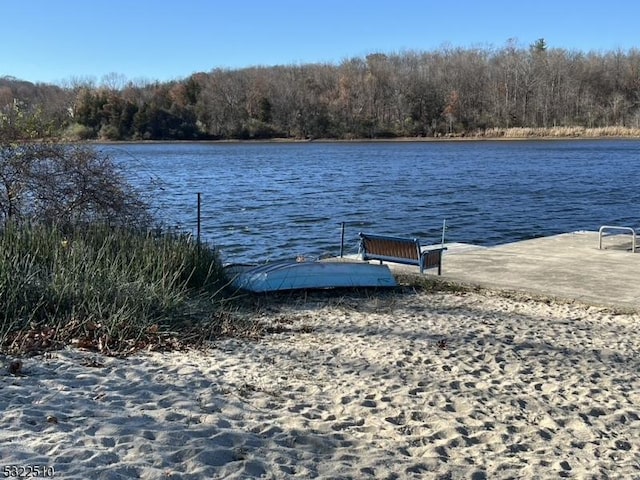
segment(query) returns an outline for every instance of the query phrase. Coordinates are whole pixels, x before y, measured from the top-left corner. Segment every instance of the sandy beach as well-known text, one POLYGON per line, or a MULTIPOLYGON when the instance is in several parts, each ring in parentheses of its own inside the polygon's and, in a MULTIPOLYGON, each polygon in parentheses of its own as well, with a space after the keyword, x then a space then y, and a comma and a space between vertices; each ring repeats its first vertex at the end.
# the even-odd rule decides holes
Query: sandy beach
POLYGON ((10 375, 5 365, 0 380, 0 448, 3 466, 53 466, 56 478, 75 479, 335 478, 426 479, 640 478, 640 315, 580 304, 480 291, 303 297, 266 306, 255 320, 270 323, 273 332, 259 340, 223 339, 204 351, 145 353, 118 360, 73 348, 25 359, 20 375, 10 375))

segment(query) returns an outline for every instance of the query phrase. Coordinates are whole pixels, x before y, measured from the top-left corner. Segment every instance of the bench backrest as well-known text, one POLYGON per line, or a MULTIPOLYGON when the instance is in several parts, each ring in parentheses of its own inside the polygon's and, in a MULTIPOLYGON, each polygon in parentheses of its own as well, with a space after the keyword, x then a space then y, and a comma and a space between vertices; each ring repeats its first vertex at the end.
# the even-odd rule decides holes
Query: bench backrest
POLYGON ((418 239, 411 239, 373 235, 360 233, 362 252, 365 258, 382 260, 403 259, 411 261, 412 264, 419 264, 420 260, 420 243, 418 239))
POLYGON ((361 232, 359 234, 361 240, 360 245, 363 260, 373 260, 386 261, 414 265, 419 265, 421 274, 425 269, 438 268, 438 275, 441 275, 442 263, 442 254, 446 247, 434 248, 421 252, 421 247, 418 239, 412 239, 365 234, 361 232))

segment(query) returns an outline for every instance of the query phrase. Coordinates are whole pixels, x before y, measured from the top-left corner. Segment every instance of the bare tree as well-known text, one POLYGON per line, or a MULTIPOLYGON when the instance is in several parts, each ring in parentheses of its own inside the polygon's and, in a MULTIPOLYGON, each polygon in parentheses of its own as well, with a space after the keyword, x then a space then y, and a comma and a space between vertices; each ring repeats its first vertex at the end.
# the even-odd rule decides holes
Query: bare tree
POLYGON ((90 146, 54 143, 5 143, 0 148, 0 214, 5 224, 10 221, 21 222, 25 221, 71 225, 80 223, 101 222, 113 225, 148 226, 151 221, 148 207, 141 194, 127 182, 119 168, 108 156, 98 153, 90 146))

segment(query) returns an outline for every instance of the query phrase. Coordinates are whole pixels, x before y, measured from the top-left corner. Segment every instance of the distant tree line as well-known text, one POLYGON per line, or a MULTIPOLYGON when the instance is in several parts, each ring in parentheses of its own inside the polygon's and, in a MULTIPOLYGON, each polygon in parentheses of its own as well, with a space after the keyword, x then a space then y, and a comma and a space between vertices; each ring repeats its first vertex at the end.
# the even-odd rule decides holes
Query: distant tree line
POLYGON ((207 139, 332 138, 336 139, 457 136, 473 134, 493 129, 571 127, 640 127, 640 50, 587 53, 548 47, 542 38, 527 47, 510 40, 501 48, 445 48, 428 52, 378 53, 333 64, 314 64, 247 68, 236 70, 217 69, 171 82, 129 82, 114 73, 97 85, 94 81, 71 81, 63 86, 30 83, 10 77, 0 78, 0 120, 10 126, 15 116, 28 114, 32 121, 30 134, 35 137, 52 135, 73 139, 133 140, 190 140, 207 139))

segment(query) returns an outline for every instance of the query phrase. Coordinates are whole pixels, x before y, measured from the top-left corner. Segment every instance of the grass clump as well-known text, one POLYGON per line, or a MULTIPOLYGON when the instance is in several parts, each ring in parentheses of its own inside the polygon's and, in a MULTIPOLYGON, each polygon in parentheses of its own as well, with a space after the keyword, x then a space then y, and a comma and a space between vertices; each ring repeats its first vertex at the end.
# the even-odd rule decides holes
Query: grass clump
POLYGON ((460 283, 453 282, 429 275, 404 274, 396 275, 396 280, 402 289, 411 289, 417 291, 431 293, 439 292, 458 293, 467 293, 474 290, 474 288, 460 283))
POLYGON ((636 128, 615 126, 589 128, 581 126, 576 126, 570 127, 564 126, 560 127, 523 127, 501 128, 493 128, 482 131, 478 131, 466 136, 485 138, 523 139, 542 138, 636 138, 640 136, 640 129, 636 128))
POLYGON ((164 234, 94 225, 82 228, 64 229, 53 226, 9 226, 0 233, 0 351, 13 353, 45 350, 69 343, 107 353, 121 353, 160 344, 206 320, 213 320, 219 312, 219 295, 226 281, 218 253, 208 246, 198 244, 185 235, 164 234))

